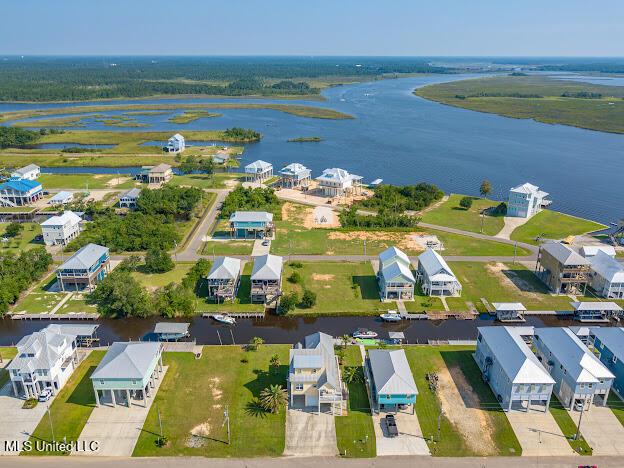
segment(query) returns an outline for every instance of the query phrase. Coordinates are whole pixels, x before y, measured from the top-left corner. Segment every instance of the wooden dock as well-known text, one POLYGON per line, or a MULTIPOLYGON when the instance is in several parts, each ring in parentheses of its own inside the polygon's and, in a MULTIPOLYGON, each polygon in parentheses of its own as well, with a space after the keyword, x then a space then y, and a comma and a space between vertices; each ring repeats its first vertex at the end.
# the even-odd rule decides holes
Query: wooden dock
POLYGON ((429 318, 428 314, 424 313, 419 313, 421 314, 415 313, 399 312, 400 315, 403 320, 428 320, 429 318))
POLYGON ((38 314, 10 314, 10 318, 13 320, 97 320, 101 317, 99 313, 91 313, 86 312, 82 313, 53 314, 46 314, 42 313, 38 314))
MULTIPOLYGON (((266 316, 264 312, 252 312, 248 313, 240 312, 220 312, 226 314, 231 317, 238 319, 262 319, 266 316)), ((202 313, 202 318, 213 318, 211 317, 217 313, 207 313, 202 313)))
POLYGON ((451 318, 459 320, 474 320, 478 315, 478 313, 469 311, 467 312, 440 312, 416 313, 398 312, 403 320, 443 320, 451 318))
POLYGON ((523 315, 546 316, 558 316, 565 317, 574 315, 574 311, 556 311, 552 310, 550 311, 523 311, 523 315))

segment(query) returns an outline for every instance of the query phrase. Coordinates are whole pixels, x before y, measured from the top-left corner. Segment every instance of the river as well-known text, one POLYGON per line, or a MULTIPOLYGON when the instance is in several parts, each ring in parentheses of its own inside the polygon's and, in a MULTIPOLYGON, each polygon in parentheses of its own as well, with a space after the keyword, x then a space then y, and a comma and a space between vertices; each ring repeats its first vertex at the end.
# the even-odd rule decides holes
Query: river
MULTIPOLYGON (((480 181, 488 178, 493 184, 493 196, 502 200, 511 186, 529 181, 551 194, 553 209, 607 223, 616 221, 623 215, 624 135, 612 134, 510 118, 456 108, 425 100, 411 94, 415 88, 433 83, 470 78, 476 75, 430 75, 333 87, 323 91, 324 102, 295 100, 285 102, 327 107, 356 116, 351 120, 328 120, 298 117, 275 110, 253 109, 222 109, 222 117, 201 119, 187 124, 173 124, 167 119, 180 111, 171 111, 163 114, 134 116, 138 122, 151 125, 139 130, 172 131, 221 129, 236 126, 256 129, 264 135, 261 142, 246 145, 242 164, 258 159, 269 161, 277 168, 294 161, 308 165, 316 176, 326 167, 342 167, 370 181, 381 177, 386 183, 409 184, 423 181, 435 183, 448 192, 477 194, 480 181), (288 138, 318 136, 324 139, 319 143, 287 143, 288 138)), ((226 99, 152 99, 110 102, 112 104, 237 102, 272 103, 285 101, 257 99, 226 99)), ((0 112, 28 108, 59 108, 59 116, 63 107, 77 104, 20 104, 2 103, 0 112)), ((129 131, 136 129, 108 127, 88 119, 82 129, 129 131)), ((120 115, 125 111, 110 111, 97 114, 120 115)))

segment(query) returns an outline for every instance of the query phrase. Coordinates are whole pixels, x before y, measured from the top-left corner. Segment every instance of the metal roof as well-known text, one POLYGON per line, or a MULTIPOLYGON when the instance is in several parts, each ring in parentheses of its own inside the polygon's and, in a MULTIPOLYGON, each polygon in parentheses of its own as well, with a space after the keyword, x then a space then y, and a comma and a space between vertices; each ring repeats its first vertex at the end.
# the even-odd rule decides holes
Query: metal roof
POLYGON ((492 304, 496 311, 526 311, 526 310, 525 306, 521 303, 494 303, 492 304))
POLYGON ((97 262, 101 257, 109 252, 109 248, 92 243, 90 243, 80 249, 58 268, 61 270, 70 269, 87 269, 97 262))
POLYGON ((401 250, 394 246, 392 246, 385 250, 380 253, 378 257, 380 271, 384 267, 395 261, 399 261, 407 266, 411 266, 411 262, 408 256, 401 250))
POLYGON ((343 169, 337 168, 328 168, 323 171, 322 175, 316 178, 316 180, 323 181, 327 181, 344 183, 345 182, 357 180, 361 180, 363 178, 357 175, 351 174, 347 171, 343 169))
POLYGON ((321 332, 319 332, 306 336, 304 340, 304 348, 295 348, 290 350, 290 363, 289 380, 293 382, 299 381, 316 382, 317 388, 321 388, 324 384, 329 384, 335 389, 340 389, 340 381, 339 370, 336 359, 334 349, 334 340, 331 336, 321 332), (323 372, 314 374, 312 376, 297 374, 293 371, 297 368, 312 368, 323 369, 323 372))
POLYGON ((582 265, 588 265, 590 264, 589 260, 584 258, 576 252, 566 245, 559 242, 552 241, 544 244, 540 247, 543 251, 547 252, 559 262, 565 266, 582 265))
POLYGON ((612 257, 616 257, 616 251, 614 247, 609 245, 583 245, 580 250, 580 254, 585 257, 591 257, 596 256, 598 252, 602 252, 612 257))
POLYGON ((132 188, 122 193, 119 197, 122 198, 129 198, 134 199, 138 198, 141 192, 141 189, 137 188, 132 188))
POLYGON ((228 257, 218 257, 214 262, 206 279, 226 279, 231 280, 236 279, 240 275, 241 267, 241 260, 236 258, 228 257))
POLYGON ((17 353, 15 357, 6 367, 9 370, 18 370, 25 373, 31 373, 38 369, 50 369, 54 367, 62 357, 62 353, 76 338, 75 334, 61 333, 51 329, 43 329, 43 330, 35 332, 22 338, 17 345, 17 353))
POLYGON ((82 336, 93 336, 99 327, 99 324, 50 324, 43 330, 48 330, 55 333, 61 333, 71 335, 73 335, 77 337, 82 336))
POLYGON ((159 322, 155 324, 154 333, 157 334, 184 334, 188 333, 190 323, 170 322, 159 322))
POLYGON ((603 278, 611 283, 617 283, 621 282, 624 283, 624 266, 619 261, 602 251, 598 251, 595 256, 590 258, 591 270, 599 275, 603 278))
POLYGON ((281 276, 283 261, 282 257, 269 254, 261 256, 255 257, 251 276, 251 280, 279 280, 281 276))
POLYGON ((91 380, 104 379, 143 379, 148 377, 149 368, 156 356, 160 354, 161 344, 156 342, 115 342, 110 347, 106 354, 91 376, 91 380))
POLYGON ((620 360, 624 361, 624 328, 618 327, 592 327, 589 332, 596 337, 620 360))
POLYGON ((543 198, 549 195, 547 192, 540 191, 538 186, 533 185, 529 183, 525 183, 514 187, 509 191, 526 194, 531 194, 539 198, 543 198))
POLYGON ((551 327, 549 328, 539 328, 535 330, 535 337, 541 341, 548 350, 566 370, 569 375, 577 382, 598 383, 601 378, 614 378, 614 376, 600 361, 580 340, 569 328, 551 327))
POLYGON ((373 380, 378 394, 387 394, 391 395, 402 394, 419 394, 408 362, 404 350, 388 350, 372 349, 368 351, 368 356, 373 380))
POLYGON ((230 222, 266 222, 268 223, 273 221, 273 213, 262 211, 237 211, 232 213, 229 219, 230 222))
POLYGON ((386 283, 396 281, 399 277, 403 280, 415 284, 416 281, 411 270, 403 263, 399 261, 394 261, 396 262, 391 263, 382 269, 380 273, 382 277, 386 283))
POLYGON ((162 163, 149 169, 149 173, 162 173, 171 170, 172 166, 169 165, 165 163, 162 163))
POLYGON ((299 163, 292 163, 282 168, 279 172, 281 175, 290 176, 295 176, 301 174, 308 174, 312 171, 305 166, 299 163))
POLYGON ((36 181, 32 180, 24 179, 17 180, 10 180, 0 185, 0 189, 8 188, 14 190, 18 192, 28 192, 33 189, 37 188, 41 189, 42 187, 40 183, 36 181))
POLYGON ((390 339, 405 339, 405 336, 404 332, 400 332, 390 331, 388 333, 390 339))
POLYGON ((262 160, 257 160, 245 166, 245 173, 259 173, 267 171, 273 168, 272 164, 262 160))
POLYGON ((65 211, 62 215, 58 216, 53 216, 47 219, 40 224, 42 226, 62 226, 69 222, 70 222, 74 225, 79 223, 83 220, 78 215, 71 211, 65 211))
POLYGON ((174 140, 182 142, 184 141, 184 137, 181 134, 177 133, 168 139, 170 140, 168 141, 174 140))
POLYGON ((482 338, 487 344, 504 372, 512 383, 527 384, 554 384, 555 382, 524 341, 521 336, 521 330, 517 330, 516 327, 492 326, 490 327, 479 327, 478 330, 482 338))
POLYGON ((576 311, 622 311, 622 308, 617 304, 613 302, 602 301, 598 302, 569 302, 576 311))
POLYGON ((24 175, 25 174, 32 171, 39 171, 40 167, 34 164, 30 164, 23 167, 14 170, 13 173, 16 173, 24 175))
POLYGON ((48 204, 60 203, 64 202, 73 198, 73 193, 68 191, 60 191, 48 200, 48 204))
POLYGON ((457 281, 456 277, 442 256, 433 250, 429 248, 418 257, 419 266, 422 266, 429 277, 432 281, 457 281))

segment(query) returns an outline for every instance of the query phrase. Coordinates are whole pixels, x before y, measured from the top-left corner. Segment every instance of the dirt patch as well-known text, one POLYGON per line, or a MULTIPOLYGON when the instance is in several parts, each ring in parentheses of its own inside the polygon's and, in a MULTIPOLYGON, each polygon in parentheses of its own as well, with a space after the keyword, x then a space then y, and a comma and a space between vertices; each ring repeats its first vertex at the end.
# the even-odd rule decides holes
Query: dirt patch
POLYGON ((488 272, 500 280, 503 286, 512 292, 516 294, 520 292, 531 297, 532 299, 539 300, 538 291, 535 290, 534 286, 517 275, 516 272, 508 268, 505 264, 499 262, 497 263, 488 263, 485 267, 488 272))
POLYGON ((331 274, 319 274, 315 273, 312 275, 312 279, 316 281, 332 281, 335 277, 335 275, 331 274))
POLYGON ((109 188, 116 187, 116 186, 124 183, 131 180, 131 178, 129 177, 115 177, 107 182, 106 185, 109 188))
POLYGON ((185 443, 186 446, 192 448, 200 448, 205 444, 206 440, 210 435, 211 426, 210 426, 209 422, 205 422, 194 427, 190 432, 190 434, 185 443))
POLYGON ((437 395, 446 416, 460 433, 471 450, 481 456, 496 455, 498 451, 493 440, 492 423, 487 413, 479 408, 481 402, 465 378, 463 372, 456 365, 449 368, 444 367, 438 371, 438 390, 437 395))
POLYGON ((218 377, 214 377, 209 380, 210 384, 210 389, 212 397, 214 400, 218 400, 222 397, 223 391, 218 387, 220 383, 220 379, 218 377))
POLYGON ((356 231, 348 231, 346 232, 336 231, 329 233, 328 238, 332 240, 363 241, 374 241, 381 244, 381 248, 386 248, 393 244, 402 250, 417 251, 425 250, 416 239, 424 233, 412 232, 407 233, 402 232, 356 231))
POLYGON ((304 226, 309 229, 314 228, 336 228, 341 226, 337 213, 329 207, 325 206, 318 206, 313 209, 310 208, 306 209, 305 213, 304 226))

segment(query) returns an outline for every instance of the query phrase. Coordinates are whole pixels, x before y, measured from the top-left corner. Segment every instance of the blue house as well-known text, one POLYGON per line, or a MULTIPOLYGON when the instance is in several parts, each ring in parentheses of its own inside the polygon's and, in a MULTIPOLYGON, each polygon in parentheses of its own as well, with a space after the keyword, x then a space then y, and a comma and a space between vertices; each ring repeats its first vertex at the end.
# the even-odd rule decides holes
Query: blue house
POLYGON ((391 409, 398 410, 399 405, 412 405, 413 413, 418 391, 404 351, 403 349, 392 350, 370 349, 368 353, 367 365, 371 380, 371 389, 373 401, 377 407, 377 411, 391 409))
POLYGON ((5 206, 22 206, 31 204, 42 198, 43 194, 42 184, 34 180, 12 178, 4 183, 0 184, 0 205, 5 206))
POLYGON ((237 211, 231 214, 229 221, 230 225, 230 236, 241 239, 261 239, 273 236, 273 214, 262 211, 237 211))
POLYGON ((592 327, 590 330, 590 341, 593 341, 594 348, 600 360, 615 377, 612 388, 622 399, 624 396, 624 328, 616 327, 592 327))
POLYGON ((111 271, 110 263, 109 248, 91 243, 80 249, 57 269, 57 279, 62 292, 68 287, 72 287, 77 290, 86 288, 89 291, 111 271))

